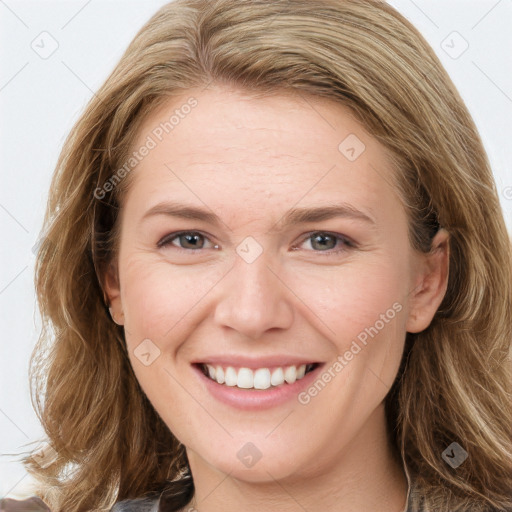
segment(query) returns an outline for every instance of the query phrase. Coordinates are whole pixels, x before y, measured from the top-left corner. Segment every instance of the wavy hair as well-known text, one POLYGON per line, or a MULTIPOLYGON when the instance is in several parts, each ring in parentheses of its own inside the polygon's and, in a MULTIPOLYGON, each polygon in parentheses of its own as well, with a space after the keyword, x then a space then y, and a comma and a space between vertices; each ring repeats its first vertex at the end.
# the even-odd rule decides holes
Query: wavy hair
POLYGON ((512 394, 509 364, 512 335, 512 264, 511 247, 490 165, 473 120, 439 59, 417 29, 391 6, 378 0, 177 0, 162 7, 137 34, 111 74, 90 101, 64 143, 51 184, 36 267, 35 287, 44 327, 31 358, 32 401, 56 458, 43 468, 29 455, 23 461, 39 483, 38 493, 55 512, 107 509, 117 500, 161 494, 170 510, 177 510, 190 502, 195 489, 184 446, 174 437, 140 388, 127 356, 123 328, 111 321, 104 291, 104 273, 117 256, 119 237, 119 213, 130 182, 129 175, 113 187, 103 187, 124 164, 138 130, 146 116, 174 95, 213 83, 224 83, 261 95, 287 91, 333 99, 348 107, 369 132, 391 152, 396 172, 396 184, 408 216, 411 247, 428 253, 433 235, 440 226, 450 233, 450 269, 447 293, 430 326, 419 334, 408 333, 400 371, 385 401, 389 433, 405 467, 414 478, 413 506, 438 512, 512 510, 512 394), (443 460, 442 452, 455 441, 470 455, 456 470, 443 460))

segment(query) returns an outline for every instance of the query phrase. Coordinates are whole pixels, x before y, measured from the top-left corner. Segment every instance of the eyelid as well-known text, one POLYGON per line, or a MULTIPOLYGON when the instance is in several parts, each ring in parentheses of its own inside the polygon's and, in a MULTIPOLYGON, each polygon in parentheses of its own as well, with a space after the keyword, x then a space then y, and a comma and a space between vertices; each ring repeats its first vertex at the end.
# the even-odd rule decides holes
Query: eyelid
MULTIPOLYGON (((335 255, 357 247, 357 244, 350 238, 342 234, 325 230, 317 230, 319 229, 304 234, 299 243, 293 246, 293 250, 297 250, 297 246, 301 245, 313 235, 318 233, 334 237, 336 239, 342 242, 342 247, 338 249, 330 249, 323 251, 316 251, 312 250, 306 251, 322 254, 326 256, 331 255, 335 255)), ((172 245, 173 248, 180 251, 185 251, 189 253, 194 252, 200 252, 202 248, 198 249, 188 249, 176 246, 170 242, 181 235, 188 234, 199 234, 214 244, 214 248, 219 246, 211 240, 209 235, 206 234, 199 230, 183 230, 166 234, 157 244, 157 248, 161 248, 172 245)))
POLYGON ((298 245, 301 245, 315 234, 322 234, 330 236, 344 243, 340 249, 330 249, 323 251, 306 251, 322 254, 327 256, 330 255, 335 255, 340 253, 345 252, 351 248, 353 249, 357 247, 357 244, 350 238, 342 234, 325 230, 320 230, 316 229, 318 230, 311 231, 304 235, 298 245))
POLYGON ((338 233, 326 230, 316 229, 318 230, 311 231, 305 234, 303 238, 302 237, 302 241, 304 241, 313 235, 318 233, 332 236, 333 237, 340 239, 344 241, 348 244, 354 245, 355 247, 355 242, 350 238, 347 236, 340 233, 338 233))
POLYGON ((172 245, 175 249, 190 252, 199 252, 199 249, 196 250, 192 249, 187 249, 179 247, 170 243, 172 241, 177 238, 181 235, 190 234, 197 234, 202 236, 207 239, 216 246, 219 245, 210 240, 211 237, 205 233, 199 230, 183 230, 166 234, 156 245, 160 248, 170 245, 172 245))

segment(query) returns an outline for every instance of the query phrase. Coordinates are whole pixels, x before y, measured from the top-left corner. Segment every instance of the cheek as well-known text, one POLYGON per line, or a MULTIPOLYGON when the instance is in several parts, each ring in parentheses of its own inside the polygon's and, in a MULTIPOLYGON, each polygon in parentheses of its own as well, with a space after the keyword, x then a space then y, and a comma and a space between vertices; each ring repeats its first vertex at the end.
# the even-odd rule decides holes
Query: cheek
POLYGON ((337 364, 332 370, 334 384, 323 398, 337 404, 340 411, 346 411, 349 403, 373 404, 381 401, 390 388, 398 371, 405 338, 405 300, 407 296, 407 280, 403 274, 408 262, 395 256, 387 257, 381 253, 364 262, 325 273, 301 277, 301 295, 305 294, 306 290, 314 290, 309 295, 309 303, 320 321, 315 323, 331 343, 337 364))
POLYGON ((122 299, 125 316, 125 330, 127 334, 127 341, 130 345, 144 338, 150 338, 162 346, 177 337, 170 335, 173 330, 181 330, 182 326, 186 324, 190 314, 194 308, 222 276, 222 272, 208 268, 201 268, 195 265, 188 265, 176 266, 164 261, 148 261, 148 258, 134 256, 125 266, 123 281, 122 299))
POLYGON ((405 310, 404 299, 407 295, 407 282, 402 272, 407 263, 404 259, 389 257, 380 254, 362 263, 340 268, 334 271, 303 275, 295 282, 301 286, 298 293, 302 298, 309 289, 308 300, 316 316, 315 325, 321 330, 333 349, 333 358, 320 378, 329 384, 313 385, 302 398, 310 402, 320 415, 327 404, 340 413, 330 412, 342 422, 349 417, 354 419, 354 426, 381 402, 391 387, 399 367, 405 338, 405 310), (324 390, 318 399, 314 387, 324 390))
MULTIPOLYGON (((387 258, 381 254, 350 265, 319 269, 312 272, 298 272, 293 280, 293 287, 299 297, 304 298, 307 305, 316 315, 319 327, 328 339, 335 340, 338 350, 342 349, 361 333, 374 324, 384 315, 386 325, 397 324, 396 320, 401 322, 401 317, 397 318, 397 310, 405 309, 404 303, 407 296, 407 282, 403 270, 406 266, 406 262, 393 257, 387 258)), ((380 321, 377 327, 381 327, 380 321)))

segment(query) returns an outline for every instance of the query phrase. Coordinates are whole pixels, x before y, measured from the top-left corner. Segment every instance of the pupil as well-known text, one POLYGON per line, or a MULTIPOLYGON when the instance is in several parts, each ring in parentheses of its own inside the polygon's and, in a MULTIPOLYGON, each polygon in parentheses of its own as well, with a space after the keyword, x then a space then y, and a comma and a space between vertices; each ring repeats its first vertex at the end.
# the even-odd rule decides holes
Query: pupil
POLYGON ((194 235, 182 235, 182 239, 183 237, 187 242, 192 244, 192 247, 197 247, 197 244, 190 240, 194 240, 195 238, 196 242, 198 241, 197 240, 201 235, 196 234, 194 235))
POLYGON ((325 240, 326 239, 331 239, 331 241, 335 239, 329 235, 327 235, 319 234, 315 236, 314 237, 314 242, 316 242, 319 240, 324 240, 319 242, 320 246, 320 248, 325 248, 326 245, 325 240))

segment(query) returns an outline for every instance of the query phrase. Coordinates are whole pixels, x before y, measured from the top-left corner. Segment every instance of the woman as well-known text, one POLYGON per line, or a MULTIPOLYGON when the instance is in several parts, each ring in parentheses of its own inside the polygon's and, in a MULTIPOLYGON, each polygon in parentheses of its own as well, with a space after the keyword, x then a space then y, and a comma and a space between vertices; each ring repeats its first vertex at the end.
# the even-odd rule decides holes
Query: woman
POLYGON ((30 457, 25 464, 41 482, 39 495, 53 511, 113 510, 292 510, 467 511, 512 510, 512 454, 509 356, 512 300, 511 249, 488 160, 473 121, 440 62, 417 30, 388 4, 366 0, 300 0, 286 1, 178 0, 165 6, 143 27, 69 135, 52 183, 36 277, 37 294, 46 326, 32 359, 39 414, 55 457, 43 467, 30 457))

